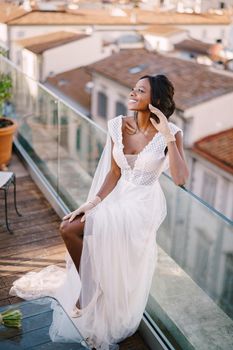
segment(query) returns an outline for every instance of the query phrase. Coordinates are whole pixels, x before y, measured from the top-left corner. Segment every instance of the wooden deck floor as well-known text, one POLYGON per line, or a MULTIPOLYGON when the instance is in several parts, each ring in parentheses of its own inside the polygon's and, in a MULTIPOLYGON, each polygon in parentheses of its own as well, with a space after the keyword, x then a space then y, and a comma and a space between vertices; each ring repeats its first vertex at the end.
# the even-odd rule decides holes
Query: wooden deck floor
MULTIPOLYGON (((21 299, 9 296, 9 290, 13 281, 28 271, 37 270, 49 265, 54 264, 64 267, 64 262, 65 248, 62 240, 59 235, 58 229, 60 224, 60 219, 35 184, 15 154, 8 170, 14 171, 17 179, 17 200, 18 208, 23 216, 19 218, 14 211, 12 189, 8 193, 9 203, 9 218, 14 235, 9 234, 5 227, 3 199, 0 197, 0 306, 16 303, 21 299)), ((137 332, 135 335, 125 340, 120 346, 120 350, 148 350, 137 332)))

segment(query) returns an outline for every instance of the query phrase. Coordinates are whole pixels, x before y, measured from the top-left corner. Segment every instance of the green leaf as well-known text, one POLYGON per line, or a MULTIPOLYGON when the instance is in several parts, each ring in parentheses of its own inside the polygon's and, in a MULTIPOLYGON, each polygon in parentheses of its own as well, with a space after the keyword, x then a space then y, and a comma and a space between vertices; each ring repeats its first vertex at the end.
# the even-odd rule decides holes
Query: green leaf
POLYGON ((17 328, 21 327, 22 314, 20 310, 15 310, 10 309, 6 310, 0 314, 0 318, 1 324, 5 325, 4 326, 17 328))

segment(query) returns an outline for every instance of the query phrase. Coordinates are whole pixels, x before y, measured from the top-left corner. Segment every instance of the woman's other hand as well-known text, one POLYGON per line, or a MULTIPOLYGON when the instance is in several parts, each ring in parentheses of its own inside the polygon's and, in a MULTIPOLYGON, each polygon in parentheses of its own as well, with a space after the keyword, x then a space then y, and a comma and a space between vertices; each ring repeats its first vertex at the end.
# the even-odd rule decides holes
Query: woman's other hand
POLYGON ((69 222, 72 222, 75 218, 77 216, 81 214, 81 213, 85 213, 84 214, 81 219, 81 222, 84 222, 86 217, 86 213, 93 209, 95 206, 101 202, 101 198, 99 196, 95 196, 94 199, 91 200, 86 202, 79 207, 79 208, 65 216, 64 216, 62 220, 66 220, 69 219, 69 222))

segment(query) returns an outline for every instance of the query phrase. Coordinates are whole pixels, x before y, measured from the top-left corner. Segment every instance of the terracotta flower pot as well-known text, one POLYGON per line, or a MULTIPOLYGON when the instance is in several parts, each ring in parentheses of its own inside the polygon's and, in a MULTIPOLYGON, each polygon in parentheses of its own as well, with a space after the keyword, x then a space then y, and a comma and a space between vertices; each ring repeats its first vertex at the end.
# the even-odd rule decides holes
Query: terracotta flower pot
POLYGON ((13 136, 16 130, 17 126, 15 122, 16 121, 10 120, 12 119, 4 118, 0 117, 0 169, 4 169, 6 167, 10 160, 12 152, 13 136))

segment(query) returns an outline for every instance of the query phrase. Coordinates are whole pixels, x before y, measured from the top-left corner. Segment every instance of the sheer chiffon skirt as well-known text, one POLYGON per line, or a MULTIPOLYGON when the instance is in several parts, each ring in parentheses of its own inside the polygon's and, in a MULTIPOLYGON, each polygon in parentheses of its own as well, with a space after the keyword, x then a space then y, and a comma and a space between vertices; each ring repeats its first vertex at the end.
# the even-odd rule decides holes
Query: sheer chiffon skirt
POLYGON ((166 215, 166 202, 158 180, 153 186, 135 185, 121 178, 112 192, 92 211, 87 216, 84 234, 84 242, 80 273, 82 284, 80 299, 82 314, 76 321, 78 327, 85 338, 90 338, 96 348, 109 349, 109 344, 115 344, 135 332, 141 320, 146 304, 157 258, 156 231, 166 215))

